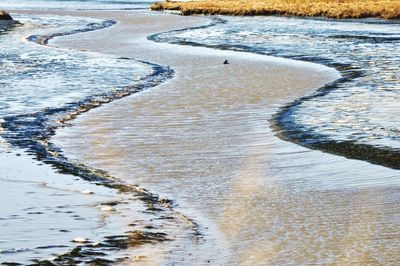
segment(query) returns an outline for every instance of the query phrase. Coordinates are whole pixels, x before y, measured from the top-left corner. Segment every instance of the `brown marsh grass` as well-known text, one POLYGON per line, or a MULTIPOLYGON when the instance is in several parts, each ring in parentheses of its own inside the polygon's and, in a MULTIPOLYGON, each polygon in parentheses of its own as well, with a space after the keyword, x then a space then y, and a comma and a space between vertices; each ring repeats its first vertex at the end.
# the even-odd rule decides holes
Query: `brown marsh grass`
POLYGON ((159 2, 152 5, 152 10, 175 10, 180 11, 183 15, 202 14, 213 15, 217 14, 226 15, 277 15, 300 16, 339 18, 362 18, 373 17, 389 19, 400 19, 400 0, 203 0, 184 2, 176 2, 168 0, 164 2, 159 2))

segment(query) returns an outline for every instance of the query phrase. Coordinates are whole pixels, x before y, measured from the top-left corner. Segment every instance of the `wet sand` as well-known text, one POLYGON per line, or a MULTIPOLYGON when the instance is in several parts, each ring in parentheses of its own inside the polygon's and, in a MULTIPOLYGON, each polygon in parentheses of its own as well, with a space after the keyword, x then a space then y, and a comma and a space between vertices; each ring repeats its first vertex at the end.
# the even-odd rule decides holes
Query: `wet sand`
MULTIPOLYGON (((175 201, 178 210, 195 220, 201 227, 205 243, 200 249, 197 243, 179 247, 180 251, 165 259, 176 262, 190 253, 192 261, 200 263, 209 260, 215 264, 265 265, 334 263, 343 264, 395 264, 399 259, 399 203, 398 172, 386 168, 306 149, 277 139, 269 126, 268 118, 284 103, 311 92, 338 77, 337 71, 318 65, 243 53, 147 42, 146 36, 158 32, 208 23, 204 18, 188 17, 142 12, 104 12, 100 13, 80 12, 73 15, 114 18, 119 21, 118 25, 105 30, 57 39, 53 45, 137 58, 172 67, 176 73, 174 78, 157 87, 109 104, 78 117, 70 128, 59 130, 54 142, 60 145, 68 157, 107 171, 114 176, 138 184, 175 201), (226 58, 230 61, 229 65, 221 64, 226 58)), ((160 249, 166 255, 172 248, 167 242, 160 249)), ((151 256, 152 246, 146 253, 151 256)))

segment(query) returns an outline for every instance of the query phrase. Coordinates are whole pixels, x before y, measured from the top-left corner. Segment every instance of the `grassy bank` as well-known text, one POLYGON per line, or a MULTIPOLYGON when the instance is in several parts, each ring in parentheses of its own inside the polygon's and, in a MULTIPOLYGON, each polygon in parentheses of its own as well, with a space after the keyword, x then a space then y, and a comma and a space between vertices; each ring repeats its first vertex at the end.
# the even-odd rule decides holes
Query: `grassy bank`
POLYGON ((202 14, 206 14, 211 15, 215 14, 228 15, 281 15, 310 16, 315 17, 320 16, 332 18, 360 18, 375 17, 389 19, 400 19, 400 0, 197 0, 199 1, 179 2, 168 1, 156 3, 151 6, 152 10, 175 10, 180 11, 183 15, 202 14))
POLYGON ((12 18, 7 12, 0 10, 0 20, 12 20, 12 18))

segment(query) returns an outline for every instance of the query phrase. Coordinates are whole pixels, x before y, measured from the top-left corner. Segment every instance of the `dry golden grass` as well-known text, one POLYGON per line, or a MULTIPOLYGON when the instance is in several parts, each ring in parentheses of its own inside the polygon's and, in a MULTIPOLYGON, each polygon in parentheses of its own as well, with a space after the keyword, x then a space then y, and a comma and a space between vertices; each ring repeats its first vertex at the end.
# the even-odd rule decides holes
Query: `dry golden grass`
POLYGON ((389 19, 400 19, 400 0, 203 0, 184 2, 175 2, 166 0, 166 2, 160 2, 152 5, 152 10, 179 10, 183 15, 200 14, 206 14, 210 15, 214 14, 229 15, 281 15, 310 16, 315 17, 320 16, 332 18, 358 18, 375 17, 389 19))

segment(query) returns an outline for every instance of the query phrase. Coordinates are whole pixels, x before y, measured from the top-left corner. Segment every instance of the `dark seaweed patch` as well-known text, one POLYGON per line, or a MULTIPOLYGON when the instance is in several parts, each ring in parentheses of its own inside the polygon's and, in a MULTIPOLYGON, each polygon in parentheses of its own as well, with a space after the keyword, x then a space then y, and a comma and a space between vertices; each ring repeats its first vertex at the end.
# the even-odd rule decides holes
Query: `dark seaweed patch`
POLYGON ((35 248, 38 249, 46 249, 61 248, 65 248, 69 246, 61 245, 49 245, 47 246, 42 246, 35 248))
POLYGON ((127 248, 141 245, 145 244, 162 242, 170 240, 167 238, 165 233, 159 233, 147 232, 136 230, 135 231, 127 232, 127 235, 111 236, 107 237, 103 244, 102 243, 103 247, 123 249, 127 249, 127 248))
POLYGON ((74 34, 86 32, 102 29, 115 25, 117 22, 114 20, 104 20, 98 23, 90 23, 85 26, 85 28, 62 32, 54 33, 47 35, 32 35, 27 38, 27 40, 43 45, 47 45, 49 40, 55 38, 55 37, 72 35, 74 34))
MULTIPOLYGON (((154 233, 135 230, 128 232, 124 235, 108 236, 105 237, 103 242, 99 244, 87 244, 79 246, 66 253, 60 255, 53 260, 42 260, 44 261, 34 260, 30 266, 45 266, 49 265, 54 266, 83 264, 88 265, 110 265, 115 263, 116 261, 103 258, 107 255, 106 251, 111 250, 121 250, 146 244, 153 244, 169 240, 164 233, 154 233)), ((12 265, 20 265, 18 264, 9 264, 12 265)))

